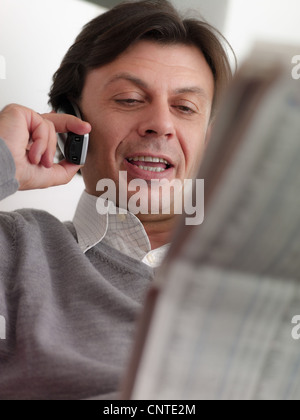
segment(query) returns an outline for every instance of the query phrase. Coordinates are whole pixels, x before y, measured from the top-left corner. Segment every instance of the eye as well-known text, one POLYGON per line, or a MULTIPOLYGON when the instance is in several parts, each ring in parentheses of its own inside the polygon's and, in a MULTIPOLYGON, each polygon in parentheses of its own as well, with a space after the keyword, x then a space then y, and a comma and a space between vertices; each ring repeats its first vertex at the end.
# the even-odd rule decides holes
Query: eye
POLYGON ((115 102, 121 104, 125 105, 126 106, 134 106, 132 105, 143 103, 143 101, 131 98, 127 98, 125 99, 116 99, 115 102))
POLYGON ((188 100, 177 100, 179 101, 174 101, 173 105, 172 105, 174 109, 175 109, 179 112, 185 115, 193 115, 197 113, 198 113, 198 107, 192 101, 188 100))
POLYGON ((182 112, 186 114, 195 114, 196 110, 195 112, 192 108, 185 106, 176 106, 177 109, 182 112))
POLYGON ((113 98, 115 103, 122 107, 133 108, 142 104, 145 102, 145 99, 140 93, 136 92, 125 92, 117 94, 113 98))

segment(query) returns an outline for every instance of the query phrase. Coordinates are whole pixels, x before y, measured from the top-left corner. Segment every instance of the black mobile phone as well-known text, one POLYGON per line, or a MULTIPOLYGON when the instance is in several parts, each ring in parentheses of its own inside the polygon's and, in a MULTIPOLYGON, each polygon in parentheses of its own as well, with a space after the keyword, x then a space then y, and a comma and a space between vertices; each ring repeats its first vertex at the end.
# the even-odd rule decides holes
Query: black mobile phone
MULTIPOLYGON (((79 165, 84 165, 86 159, 88 148, 89 138, 89 134, 79 135, 72 132, 66 133, 57 133, 58 141, 58 145, 62 154, 68 162, 79 165)), ((78 107, 74 102, 70 101, 66 101, 57 109, 57 113, 61 113, 73 115, 78 118, 82 119, 80 111, 78 107)))

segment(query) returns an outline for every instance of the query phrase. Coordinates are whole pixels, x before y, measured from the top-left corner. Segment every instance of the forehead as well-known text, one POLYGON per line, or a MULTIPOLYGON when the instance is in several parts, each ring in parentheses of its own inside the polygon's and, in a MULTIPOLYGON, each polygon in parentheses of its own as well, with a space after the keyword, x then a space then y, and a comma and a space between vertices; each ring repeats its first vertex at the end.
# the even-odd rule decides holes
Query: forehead
POLYGON ((153 87, 165 89, 169 88, 174 90, 187 87, 189 85, 194 86, 206 91, 207 95, 212 98, 214 89, 214 81, 212 72, 201 51, 194 46, 178 44, 172 45, 166 45, 148 41, 140 41, 130 47, 112 62, 102 67, 92 70, 87 77, 87 83, 101 83, 102 86, 107 87, 111 86, 120 79, 117 75, 124 74, 130 74, 145 83, 145 87, 153 87))
POLYGON ((189 45, 177 44, 171 45, 148 41, 140 41, 130 47, 117 58, 114 63, 122 65, 131 60, 138 60, 146 63, 148 62, 150 66, 156 66, 156 65, 172 69, 172 67, 186 69, 197 72, 204 67, 210 70, 202 52, 194 46, 189 45))

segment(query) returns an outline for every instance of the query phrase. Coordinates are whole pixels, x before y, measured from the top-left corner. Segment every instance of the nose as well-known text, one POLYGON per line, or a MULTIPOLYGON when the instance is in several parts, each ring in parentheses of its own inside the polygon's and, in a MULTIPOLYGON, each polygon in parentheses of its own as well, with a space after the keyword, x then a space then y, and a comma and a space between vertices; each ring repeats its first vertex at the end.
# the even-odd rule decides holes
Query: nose
POLYGON ((173 116, 171 112, 169 104, 161 100, 152 103, 147 107, 142 115, 140 120, 138 129, 139 135, 143 137, 147 137, 151 135, 155 135, 158 137, 164 137, 168 139, 172 137, 175 133, 175 130, 173 116))

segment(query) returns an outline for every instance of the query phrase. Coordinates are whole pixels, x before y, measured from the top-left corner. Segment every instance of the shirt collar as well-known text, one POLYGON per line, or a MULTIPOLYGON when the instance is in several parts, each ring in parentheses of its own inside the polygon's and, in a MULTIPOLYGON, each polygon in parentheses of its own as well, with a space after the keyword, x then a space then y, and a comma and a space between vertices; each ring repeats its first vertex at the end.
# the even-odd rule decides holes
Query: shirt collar
POLYGON ((77 235, 79 246, 84 253, 96 245, 101 242, 105 243, 125 254, 131 257, 139 260, 150 266, 155 267, 160 265, 167 252, 169 245, 165 245, 155 250, 151 250, 151 246, 150 241, 142 223, 135 215, 129 212, 125 214, 120 214, 119 209, 115 207, 113 203, 109 201, 109 210, 105 215, 97 213, 97 200, 103 200, 84 191, 79 201, 74 217, 73 222, 77 235))
POLYGON ((84 253, 93 247, 98 243, 105 237, 108 227, 108 214, 104 215, 97 214, 96 207, 97 197, 88 194, 84 191, 79 201, 74 217, 73 222, 77 235, 79 245, 81 249, 84 253))

